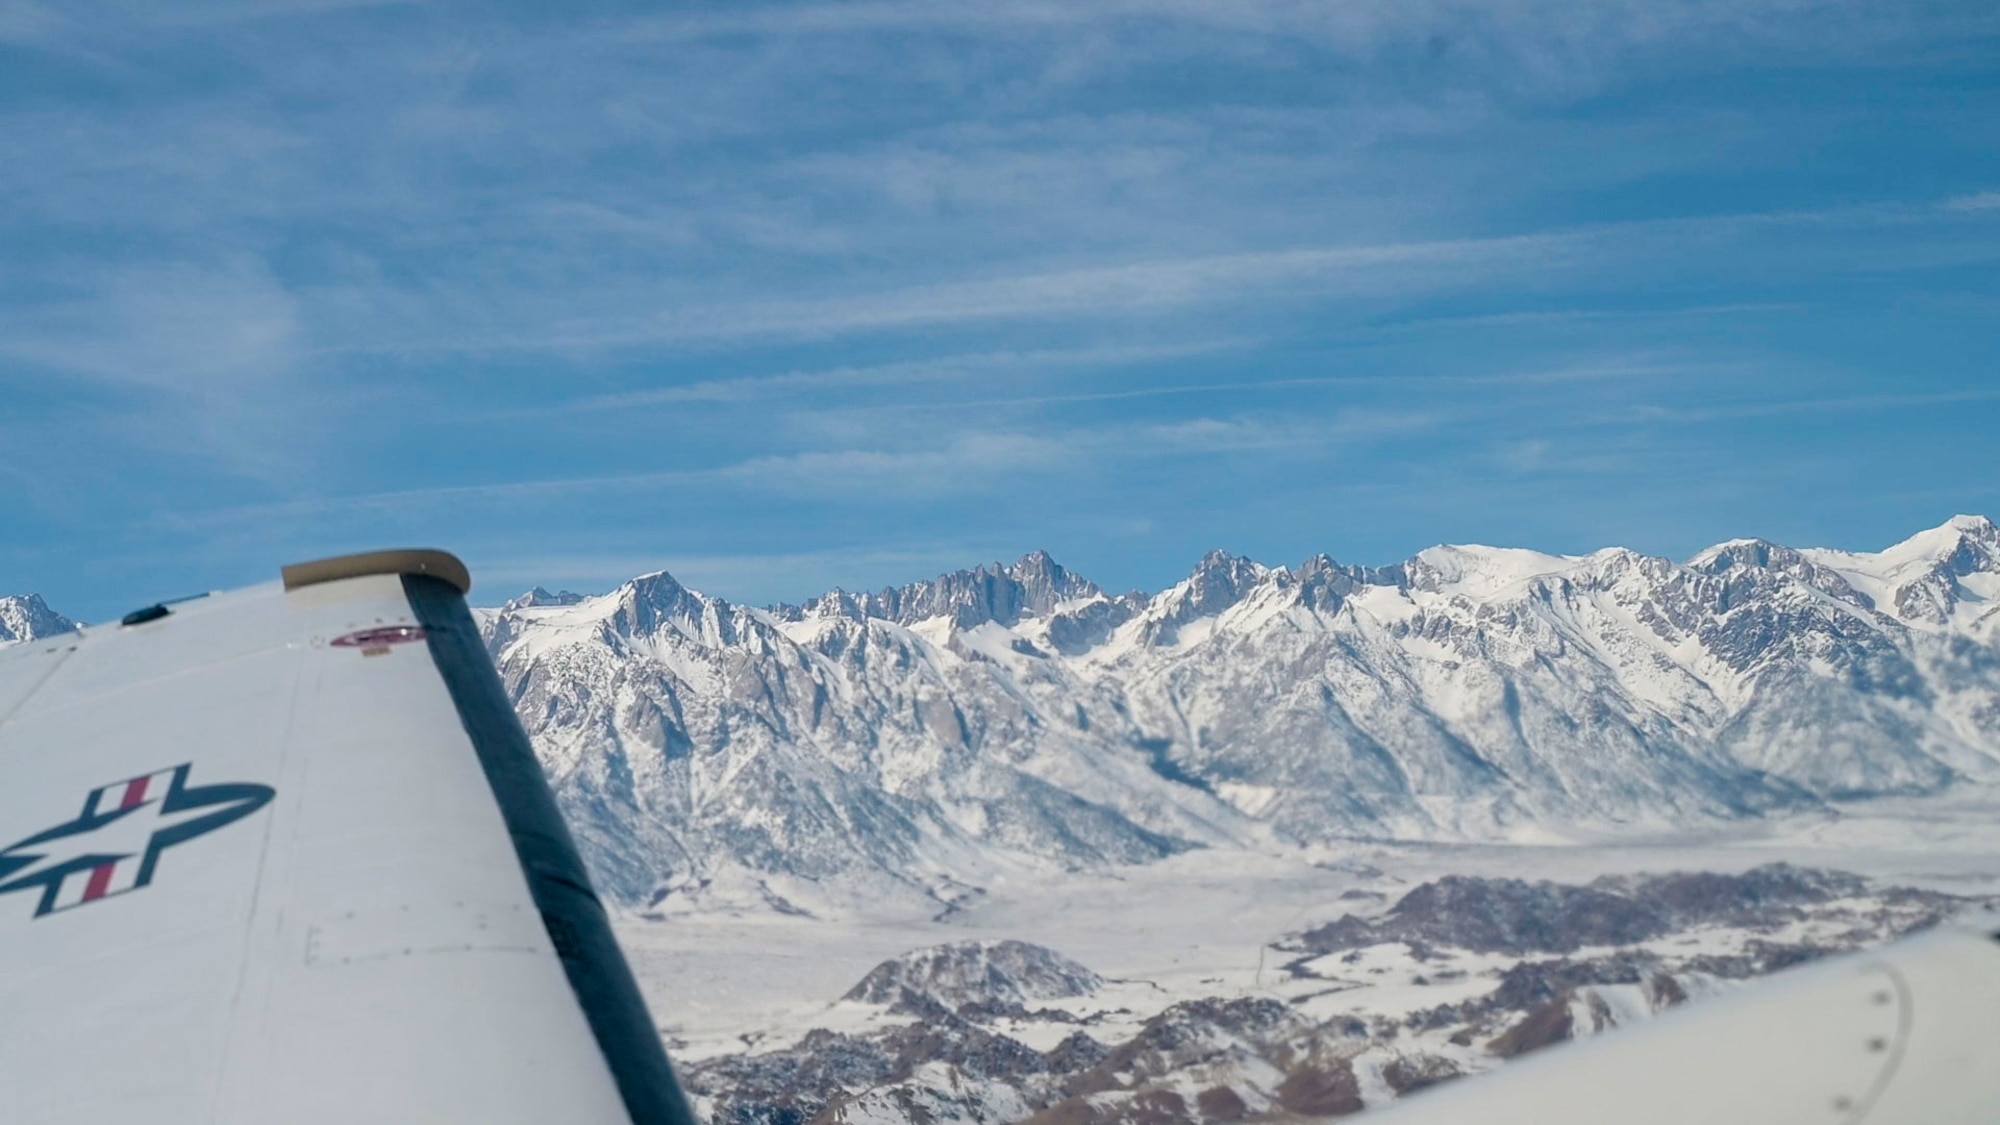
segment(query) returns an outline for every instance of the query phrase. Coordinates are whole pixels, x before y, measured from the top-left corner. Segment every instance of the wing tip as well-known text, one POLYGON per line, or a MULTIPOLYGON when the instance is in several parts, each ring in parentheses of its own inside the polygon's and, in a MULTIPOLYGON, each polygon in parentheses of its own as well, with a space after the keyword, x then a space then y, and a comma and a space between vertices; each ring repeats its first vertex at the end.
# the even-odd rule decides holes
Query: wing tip
POLYGON ((448 552, 432 549, 399 549, 340 556, 284 566, 282 572, 284 589, 291 590, 350 578, 374 575, 428 575, 450 583, 463 595, 469 594, 472 586, 469 571, 463 562, 448 552))

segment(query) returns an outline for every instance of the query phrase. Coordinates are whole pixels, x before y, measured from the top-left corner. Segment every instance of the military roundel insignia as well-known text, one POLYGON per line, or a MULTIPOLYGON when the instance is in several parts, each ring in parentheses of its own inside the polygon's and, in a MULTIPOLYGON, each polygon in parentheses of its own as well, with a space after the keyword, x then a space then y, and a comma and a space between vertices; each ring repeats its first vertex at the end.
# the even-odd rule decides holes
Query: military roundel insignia
POLYGON ((0 895, 18 891, 40 891, 36 919, 150 886, 166 850, 224 827, 260 810, 275 795, 272 787, 251 783, 228 783, 197 786, 189 784, 190 763, 94 788, 87 796, 77 818, 33 834, 0 851, 0 895))
POLYGON ((397 625, 366 629, 333 639, 330 644, 336 647, 359 649, 364 656, 378 656, 388 654, 393 646, 423 641, 427 638, 427 631, 420 626, 397 625))

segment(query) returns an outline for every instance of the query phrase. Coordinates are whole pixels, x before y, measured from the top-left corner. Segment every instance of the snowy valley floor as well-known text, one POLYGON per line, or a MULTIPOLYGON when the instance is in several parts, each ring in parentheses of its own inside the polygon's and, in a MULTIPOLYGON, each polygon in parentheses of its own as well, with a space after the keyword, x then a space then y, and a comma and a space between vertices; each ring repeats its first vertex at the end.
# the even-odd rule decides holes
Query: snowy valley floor
POLYGON ((733 1123, 1010 1121, 1034 1117, 1050 1125, 1121 1121, 1148 1123, 1327 1116, 1380 1105, 1431 1080, 1493 1067, 1511 1053, 1631 1021, 1799 959, 1868 944, 2000 901, 2000 801, 1877 802, 1814 819, 1747 826, 1707 837, 1538 846, 1457 846, 1363 843, 1283 856, 1209 850, 1116 872, 996 880, 962 910, 808 918, 774 912, 623 916, 619 929, 669 1046, 706 1115, 733 1123), (841 1000, 879 964, 921 948, 974 941, 1032 943, 1080 963, 1104 979, 1086 990, 1038 980, 1041 965, 980 966, 974 980, 905 974, 901 1001, 841 1000), (1620 877, 1702 871, 1734 876, 1755 870, 1749 880, 1640 882, 1620 877), (1524 887, 1499 880, 1548 881, 1573 890, 1524 887))

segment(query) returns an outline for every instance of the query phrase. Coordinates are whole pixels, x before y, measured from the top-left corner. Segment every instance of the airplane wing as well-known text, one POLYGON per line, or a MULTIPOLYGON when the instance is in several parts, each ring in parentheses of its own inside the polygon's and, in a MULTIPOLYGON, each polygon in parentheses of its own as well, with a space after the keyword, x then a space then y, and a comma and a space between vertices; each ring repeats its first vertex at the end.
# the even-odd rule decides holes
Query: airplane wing
POLYGON ((442 552, 400 551, 286 567, 282 583, 142 610, 115 624, 0 651, 0 1121, 20 1125, 50 1122, 253 1123, 596 1123, 691 1125, 690 1114, 638 990, 463 600, 470 581, 462 564, 442 552))
POLYGON ((1973 1125, 2000 1120, 2000 940, 1976 929, 1949 928, 1884 947, 1780 973, 1747 988, 1592 1040, 1557 1046, 1479 1077, 1453 1082, 1419 1094, 1371 1119, 1387 1125, 1870 1125, 1973 1125))

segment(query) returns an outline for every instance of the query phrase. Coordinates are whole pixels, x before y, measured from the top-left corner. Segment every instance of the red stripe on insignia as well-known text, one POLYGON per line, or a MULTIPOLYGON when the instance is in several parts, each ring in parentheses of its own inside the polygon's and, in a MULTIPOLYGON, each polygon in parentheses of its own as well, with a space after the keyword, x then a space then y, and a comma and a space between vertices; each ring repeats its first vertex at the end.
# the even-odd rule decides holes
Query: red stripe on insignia
POLYGON ((103 898, 109 889, 116 867, 115 863, 100 864, 92 870, 82 898, 83 903, 103 898))
POLYGON ((128 810, 143 804, 151 777, 141 777, 128 782, 120 806, 120 810, 128 810))

